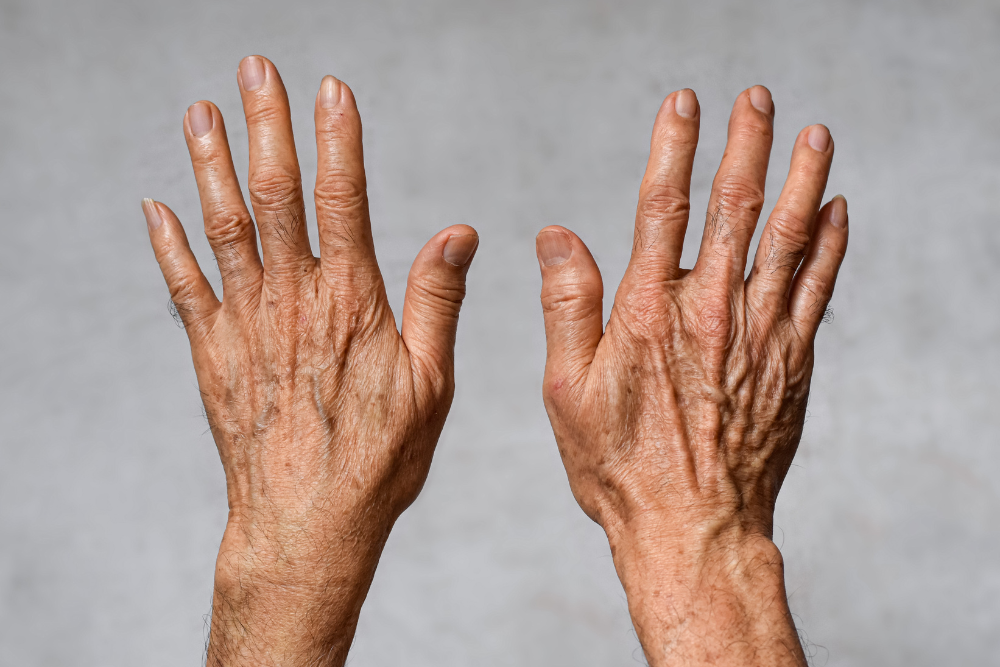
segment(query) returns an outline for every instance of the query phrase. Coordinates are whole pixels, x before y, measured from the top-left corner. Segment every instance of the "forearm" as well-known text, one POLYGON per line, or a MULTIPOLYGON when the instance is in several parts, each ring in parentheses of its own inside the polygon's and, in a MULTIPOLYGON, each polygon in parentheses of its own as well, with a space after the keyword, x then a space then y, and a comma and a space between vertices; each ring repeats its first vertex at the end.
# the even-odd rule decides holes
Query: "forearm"
POLYGON ((805 665, 806 661, 789 611, 784 586, 782 557, 772 541, 761 535, 704 539, 680 539, 647 533, 609 530, 616 569, 625 589, 634 626, 651 667, 710 665, 717 667, 763 665, 805 665))
POLYGON ((381 535, 358 536, 342 531, 340 537, 302 535, 325 546, 317 552, 302 552, 300 543, 293 549, 284 549, 284 539, 271 540, 260 548, 248 548, 244 534, 230 525, 217 562, 207 666, 219 667, 270 665, 324 667, 344 664, 353 639, 361 607, 370 587, 388 530, 381 535))

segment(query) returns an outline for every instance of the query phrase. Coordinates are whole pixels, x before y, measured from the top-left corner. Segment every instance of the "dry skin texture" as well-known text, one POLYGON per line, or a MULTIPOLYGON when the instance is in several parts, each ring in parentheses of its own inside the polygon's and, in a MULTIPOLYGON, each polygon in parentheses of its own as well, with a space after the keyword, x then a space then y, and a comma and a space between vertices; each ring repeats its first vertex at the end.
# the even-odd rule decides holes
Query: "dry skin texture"
POLYGON ((325 78, 316 101, 318 173, 315 193, 320 236, 320 257, 314 257, 306 233, 301 183, 284 89, 272 63, 252 56, 241 63, 238 77, 248 124, 251 166, 248 185, 254 216, 247 210, 234 172, 221 116, 216 106, 202 101, 189 108, 184 125, 205 216, 205 229, 222 273, 224 297, 219 303, 191 253, 179 222, 163 204, 144 202, 153 247, 187 332, 205 408, 226 474, 230 514, 217 561, 208 665, 337 665, 346 659, 361 607, 391 526, 422 488, 453 394, 453 349, 466 272, 479 241, 474 229, 463 225, 448 228, 431 239, 416 258, 410 275, 400 333, 386 298, 371 239, 358 112, 350 88, 332 77, 325 78))
MULTIPOLYGON (((738 97, 730 123, 729 142, 715 183, 700 256, 690 273, 678 267, 689 212, 688 195, 699 120, 698 99, 687 89, 667 97, 656 120, 649 165, 640 192, 633 257, 605 332, 601 324, 603 282, 590 253, 577 237, 564 228, 548 227, 537 237, 548 348, 544 397, 572 488, 581 506, 607 533, 637 631, 651 665, 804 664, 785 598, 781 558, 771 539, 774 502, 801 435, 810 378, 814 336, 825 311, 847 243, 847 205, 840 197, 820 208, 834 147, 826 128, 812 125, 799 135, 782 195, 768 222, 749 279, 743 280, 747 253, 763 200, 774 108, 767 90, 756 86, 738 97)), ((180 223, 167 207, 148 199, 143 204, 155 253, 188 336, 204 404, 226 473, 230 513, 217 562, 208 665, 343 665, 383 546, 395 521, 421 490, 453 395, 453 348, 467 270, 479 243, 475 230, 461 224, 441 231, 424 246, 411 268, 400 331, 388 306, 370 232, 359 115, 349 87, 326 76, 316 100, 318 258, 310 247, 287 100, 277 69, 266 59, 252 55, 241 63, 238 76, 250 138, 251 215, 240 193, 221 116, 216 106, 202 101, 189 108, 184 124, 210 241, 223 278, 223 300, 218 301, 192 254, 180 223)))
POLYGON ((786 602, 780 553, 771 540, 774 503, 801 436, 813 362, 813 340, 826 308, 847 243, 846 204, 841 197, 820 208, 834 147, 825 126, 804 129, 795 145, 789 177, 767 225, 749 277, 744 279, 748 249, 764 200, 764 181, 772 140, 773 106, 767 89, 755 86, 738 97, 731 117, 727 149, 715 180, 700 253, 692 271, 678 267, 688 219, 691 168, 698 136, 698 106, 692 90, 679 91, 665 99, 655 125, 649 164, 641 187, 631 264, 618 290, 606 331, 601 328, 603 289, 600 273, 585 245, 568 230, 550 226, 536 241, 543 277, 542 301, 548 340, 544 398, 573 492, 584 511, 606 530, 640 641, 651 665, 745 665, 804 664, 804 658, 786 602))

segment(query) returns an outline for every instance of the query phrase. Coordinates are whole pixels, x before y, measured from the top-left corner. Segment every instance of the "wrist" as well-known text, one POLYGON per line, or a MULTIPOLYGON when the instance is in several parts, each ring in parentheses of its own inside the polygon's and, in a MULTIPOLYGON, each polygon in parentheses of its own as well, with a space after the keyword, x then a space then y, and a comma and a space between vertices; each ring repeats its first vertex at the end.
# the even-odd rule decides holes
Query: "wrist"
POLYGON ((720 532, 700 526, 684 533, 676 529, 656 531, 647 526, 628 525, 608 532, 615 566, 626 593, 633 624, 652 667, 672 664, 707 665, 805 664, 787 604, 781 553, 767 534, 730 527, 720 532))
POLYGON ((657 567, 676 572, 689 572, 701 569, 719 560, 721 554, 773 556, 780 560, 780 554, 771 539, 771 517, 751 516, 723 506, 713 507, 654 509, 630 513, 626 516, 604 514, 602 523, 617 563, 620 559, 623 565, 646 563, 656 563, 657 567))

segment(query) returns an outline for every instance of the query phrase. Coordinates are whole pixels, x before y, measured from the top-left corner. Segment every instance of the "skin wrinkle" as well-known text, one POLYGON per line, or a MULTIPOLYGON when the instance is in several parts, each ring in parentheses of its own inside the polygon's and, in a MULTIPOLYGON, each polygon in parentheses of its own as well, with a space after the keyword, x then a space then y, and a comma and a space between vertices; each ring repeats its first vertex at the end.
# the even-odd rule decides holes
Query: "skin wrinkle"
MULTIPOLYGON (((802 195, 783 198, 764 229, 761 264, 774 270, 744 273, 749 247, 763 201, 771 133, 746 93, 736 100, 730 124, 730 143, 713 186, 699 259, 690 273, 676 266, 684 240, 678 236, 662 240, 675 246, 656 250, 665 265, 650 269, 645 242, 678 222, 669 216, 636 215, 633 258, 618 290, 606 330, 600 331, 599 317, 576 316, 573 301, 600 311, 601 278, 591 254, 573 233, 556 227, 542 231, 562 233, 575 246, 564 263, 550 266, 540 261, 548 349, 544 400, 572 490, 583 510, 605 528, 637 633, 650 665, 803 665, 805 658, 786 604, 781 555, 771 539, 774 503, 801 436, 813 360, 812 343, 820 319, 791 321, 789 305, 797 299, 831 295, 837 264, 819 261, 817 243, 830 244, 839 263, 846 246, 846 223, 837 230, 807 207, 821 200, 832 155, 796 145, 794 160, 809 167, 790 170, 788 190, 802 195), (790 238, 809 239, 806 250, 784 249, 775 237, 779 223, 790 238), (580 390, 555 391, 564 384, 580 390)), ((694 160, 669 142, 696 142, 698 125, 663 111, 658 117, 654 143, 637 210, 645 213, 671 197, 688 196, 690 163, 664 165, 664 155, 694 160)), ((768 99, 757 89, 755 100, 768 99)))
POLYGON ((229 518, 219 551, 205 664, 343 665, 353 637, 359 611, 391 527, 421 489, 453 395, 452 348, 467 268, 445 263, 441 252, 452 235, 476 236, 472 228, 457 224, 437 234, 419 254, 409 278, 421 300, 404 300, 413 321, 400 336, 387 300, 371 241, 360 144, 360 122, 351 92, 342 84, 340 104, 328 113, 317 105, 317 119, 326 129, 341 126, 347 130, 319 133, 318 149, 334 156, 317 178, 333 193, 362 189, 355 200, 330 201, 347 207, 317 207, 321 239, 342 238, 346 242, 317 260, 310 251, 286 97, 274 66, 260 57, 266 76, 257 91, 242 90, 251 146, 250 194, 260 225, 255 231, 235 178, 223 131, 211 131, 189 144, 203 202, 206 230, 223 282, 223 303, 215 301, 173 214, 163 205, 145 202, 151 241, 190 341, 205 412, 226 476, 229 518), (242 253, 230 233, 225 239, 212 231, 245 219, 247 232, 257 231, 263 252, 257 254, 255 237, 242 253), (418 367, 434 382, 416 377, 418 367), (447 308, 437 301, 447 295, 447 308))
MULTIPOLYGON (((560 386, 567 380, 580 391, 556 392, 547 365, 545 399, 575 496, 585 510, 605 527, 639 635, 655 667, 678 654, 697 662, 772 662, 776 645, 795 663, 802 657, 784 600, 780 555, 769 538, 773 500, 760 489, 778 488, 797 445, 808 394, 812 334, 804 336, 783 319, 778 326, 752 327, 744 291, 756 284, 739 276, 718 276, 696 266, 693 274, 665 283, 656 278, 676 316, 668 320, 658 317, 654 290, 641 290, 642 272, 630 269, 604 338, 609 344, 592 348, 593 362, 560 367, 561 344, 549 345, 549 362, 560 386), (670 484, 671 450, 662 443, 674 441, 684 432, 686 450, 695 454, 693 484, 670 484), (679 409, 680 417, 660 411, 669 384, 668 400, 679 409), (789 356, 794 343, 807 345, 807 354, 789 356), (668 656, 654 653, 657 645, 672 647, 668 656), (657 644, 664 632, 673 640, 657 644)), ((247 404, 218 403, 219 392, 204 392, 208 418, 249 431, 232 436, 247 462, 242 471, 226 466, 227 479, 248 487, 244 503, 235 509, 220 552, 216 595, 222 600, 213 616, 209 656, 242 656, 263 664, 312 664, 323 657, 342 664, 381 549, 395 519, 420 491, 452 393, 419 396, 410 353, 423 348, 399 340, 380 280, 358 293, 354 273, 345 270, 346 280, 327 280, 344 306, 329 317, 337 326, 288 334, 321 298, 293 283, 271 294, 266 273, 257 310, 260 327, 209 327, 209 337, 189 329, 200 382, 220 382, 220 372, 201 372, 236 354, 252 386, 247 404), (300 392, 296 369, 328 366, 339 366, 325 409, 330 425, 299 408, 316 400, 316 383, 300 392), (317 449, 334 457, 331 465, 307 481, 317 449), (265 432, 253 419, 270 414, 265 432), (347 342, 337 351, 331 340, 347 342)), ((751 234, 728 222, 736 206, 706 238, 703 252, 745 263, 736 253, 751 234)), ((746 144, 758 135, 759 115, 748 116, 744 94, 734 110, 730 134, 746 144)), ((278 215, 272 238, 287 250, 299 247, 296 225, 283 226, 278 215)), ((758 152, 726 153, 739 172, 760 167, 758 152)), ((190 276, 170 286, 177 298, 191 298, 203 282, 190 276)), ((274 67, 264 61, 268 85, 244 101, 282 91, 274 67)), ((366 212, 348 229, 351 239, 370 239, 366 212)), ((266 121, 279 125, 288 119, 284 102, 272 107, 266 121)), ((574 308, 546 308, 547 335, 556 321, 574 308)), ((151 237, 164 248, 175 224, 172 220, 151 237)), ((179 313, 186 324, 208 318, 193 307, 179 313)), ((592 298, 585 278, 567 299, 592 298)), ((684 136, 684 128, 656 133, 667 141, 684 136)), ((275 173, 297 176, 299 170, 285 163, 275 173)), ((543 280, 563 269, 543 267, 543 280)), ((352 129, 355 116, 336 112, 352 129)), ((573 262, 587 261, 590 253, 576 252, 573 262)), ((233 317, 232 309, 221 308, 216 317, 233 317)), ((828 160, 811 172, 826 174, 828 160)), ((779 308, 758 319, 782 316, 779 308)))

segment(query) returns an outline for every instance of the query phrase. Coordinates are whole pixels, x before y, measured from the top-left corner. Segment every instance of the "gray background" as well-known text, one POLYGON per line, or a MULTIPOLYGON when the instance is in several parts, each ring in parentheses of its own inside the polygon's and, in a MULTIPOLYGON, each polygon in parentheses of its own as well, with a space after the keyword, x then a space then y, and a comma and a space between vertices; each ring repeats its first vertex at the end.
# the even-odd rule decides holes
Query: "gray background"
MULTIPOLYGON (((306 180, 315 173, 311 107, 322 74, 333 73, 354 87, 364 120, 375 239, 394 308, 399 306, 409 263, 425 240, 448 223, 471 222, 483 236, 462 318, 457 354, 458 393, 424 492, 393 532, 365 607, 351 659, 353 665, 625 665, 642 660, 602 532, 579 512, 569 492, 538 393, 544 352, 533 236, 546 223, 569 225, 593 247, 612 295, 628 260, 635 200, 658 102, 674 88, 692 86, 703 104, 702 142, 694 179, 694 209, 704 209, 734 96, 759 82, 773 90, 778 114, 767 209, 778 191, 797 130, 815 121, 829 124, 838 147, 828 195, 843 192, 851 203, 851 246, 834 302, 836 320, 820 330, 812 403, 801 450, 779 501, 776 538, 785 553, 791 604, 818 665, 956 665, 1000 662, 1000 416, 996 369, 1000 367, 1000 228, 997 215, 1000 186, 1000 7, 994 2, 376 2, 68 2, 1 0, 0 13, 0 665, 195 665, 202 657, 215 554, 226 516, 223 474, 202 416, 185 337, 167 314, 167 294, 149 248, 139 202, 146 195, 173 205, 212 273, 180 124, 187 104, 212 98, 227 117, 239 172, 246 173, 246 137, 234 74, 241 56, 259 52, 275 60, 288 87, 306 180)), ((696 249, 701 216, 695 215, 687 249, 696 249)))

